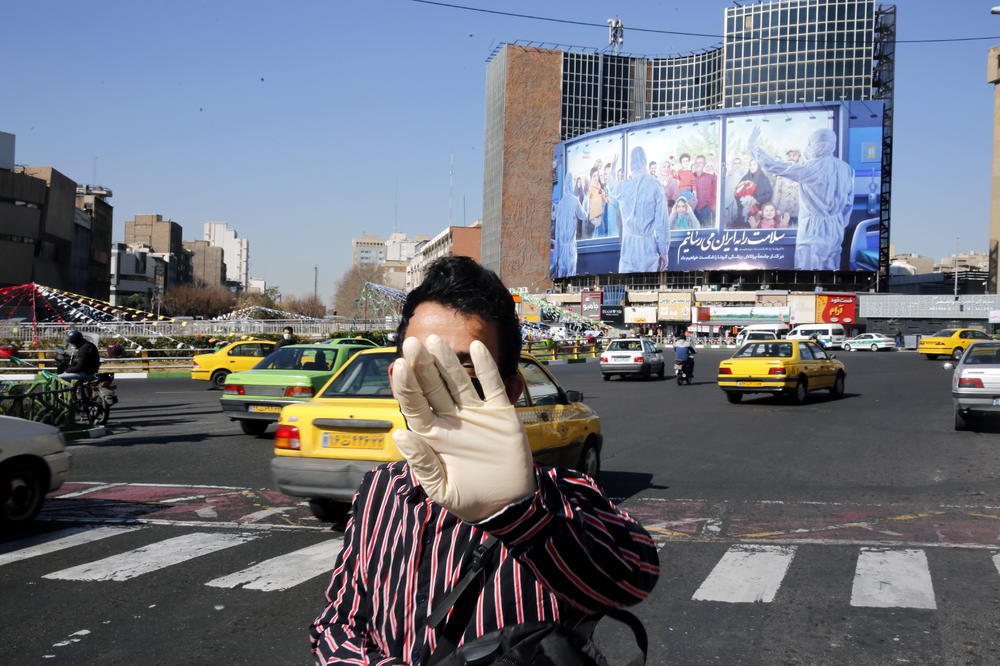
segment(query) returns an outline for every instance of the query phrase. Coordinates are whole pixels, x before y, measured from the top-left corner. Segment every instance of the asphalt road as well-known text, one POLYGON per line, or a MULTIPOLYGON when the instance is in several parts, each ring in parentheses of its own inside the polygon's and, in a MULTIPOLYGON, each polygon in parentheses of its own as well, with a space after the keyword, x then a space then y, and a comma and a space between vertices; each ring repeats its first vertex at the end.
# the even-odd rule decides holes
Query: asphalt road
MULTIPOLYGON (((1000 658, 996 601, 1000 596, 1000 452, 995 421, 978 433, 953 431, 948 372, 912 353, 837 353, 847 365, 847 395, 839 401, 817 392, 801 407, 762 397, 731 406, 714 383, 714 368, 727 352, 706 350, 699 354, 694 385, 680 387, 671 381, 602 381, 594 363, 551 367, 565 387, 581 390, 601 416, 605 442, 601 483, 659 540, 662 576, 651 598, 636 609, 651 635, 650 663, 996 663, 1000 658)), ((269 489, 270 435, 252 439, 220 414, 217 393, 189 380, 126 380, 120 382, 121 403, 111 415, 112 435, 73 444, 72 479, 29 530, 0 536, 0 663, 197 663, 308 664, 305 629, 322 608, 328 557, 309 558, 299 550, 313 546, 335 554, 339 533, 315 521, 302 504, 269 489)), ((624 655, 629 644, 624 631, 605 620, 597 636, 613 660, 624 655)))

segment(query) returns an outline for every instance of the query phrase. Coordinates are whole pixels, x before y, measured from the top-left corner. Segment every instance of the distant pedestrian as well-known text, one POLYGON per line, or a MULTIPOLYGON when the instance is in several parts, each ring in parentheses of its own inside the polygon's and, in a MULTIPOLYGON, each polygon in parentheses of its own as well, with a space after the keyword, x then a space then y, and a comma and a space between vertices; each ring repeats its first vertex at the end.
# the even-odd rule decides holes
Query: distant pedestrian
POLYGON ((902 334, 901 329, 897 328, 896 330, 894 339, 896 348, 899 349, 903 348, 904 344, 904 339, 902 334))
POLYGON ((297 341, 294 335, 293 328, 290 326, 285 326, 283 330, 282 338, 278 340, 275 346, 275 350, 287 345, 296 344, 297 341))

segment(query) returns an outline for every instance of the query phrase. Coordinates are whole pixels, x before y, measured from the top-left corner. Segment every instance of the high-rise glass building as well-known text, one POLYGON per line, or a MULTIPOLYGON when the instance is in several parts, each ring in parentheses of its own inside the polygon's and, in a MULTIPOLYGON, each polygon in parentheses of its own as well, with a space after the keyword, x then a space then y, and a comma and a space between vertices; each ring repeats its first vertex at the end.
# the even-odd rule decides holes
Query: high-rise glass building
MULTIPOLYGON (((553 177, 553 147, 559 142, 610 127, 643 120, 711 110, 780 105, 792 108, 801 103, 880 100, 884 107, 881 182, 880 266, 887 270, 888 256, 895 5, 878 5, 872 0, 782 0, 729 7, 725 12, 723 44, 694 53, 668 57, 611 54, 590 49, 518 43, 500 45, 488 61, 486 79, 484 162, 483 263, 499 273, 509 286, 540 290, 552 285, 548 277, 553 177)), ((750 282, 740 275, 665 274, 628 274, 602 280, 600 275, 566 278, 566 284, 583 287, 615 282, 635 287, 721 285, 750 282)), ((774 287, 811 288, 816 286, 867 287, 872 276, 797 273, 770 276, 765 280, 774 287)))

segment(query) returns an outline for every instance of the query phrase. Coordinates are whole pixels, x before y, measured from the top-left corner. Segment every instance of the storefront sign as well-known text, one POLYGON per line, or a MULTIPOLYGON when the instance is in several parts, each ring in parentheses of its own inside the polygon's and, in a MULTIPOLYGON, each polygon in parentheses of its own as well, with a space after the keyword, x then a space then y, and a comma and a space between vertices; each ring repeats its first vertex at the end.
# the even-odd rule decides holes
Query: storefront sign
POLYGON ((816 294, 816 323, 832 323, 851 324, 856 322, 857 300, 856 294, 816 294))
POLYGON ((690 322, 690 311, 692 300, 690 293, 673 293, 661 292, 658 297, 658 307, 657 318, 661 321, 686 322, 690 322))
POLYGON ((600 307, 601 317, 601 321, 609 324, 618 325, 624 324, 624 307, 620 305, 603 305, 600 307))
POLYGON ((595 321, 600 318, 600 314, 602 301, 602 291, 583 291, 581 294, 581 312, 582 316, 595 321))
POLYGON ((625 306, 624 313, 625 323, 656 323, 657 308, 653 306, 625 306))

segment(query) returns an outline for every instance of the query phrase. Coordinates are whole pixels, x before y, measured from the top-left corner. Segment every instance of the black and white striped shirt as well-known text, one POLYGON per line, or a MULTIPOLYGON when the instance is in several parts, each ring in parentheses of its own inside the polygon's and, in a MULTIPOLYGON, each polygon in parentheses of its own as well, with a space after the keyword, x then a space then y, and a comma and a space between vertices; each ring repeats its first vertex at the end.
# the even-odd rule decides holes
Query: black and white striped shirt
POLYGON ((649 594, 659 575, 659 560, 653 540, 637 522, 613 505, 586 475, 566 469, 536 466, 537 491, 477 524, 463 522, 427 497, 404 461, 378 467, 366 476, 354 498, 351 517, 327 594, 328 605, 309 630, 317 663, 389 665, 419 663, 434 651, 438 637, 426 624, 427 615, 461 578, 474 548, 492 534, 500 541, 499 564, 484 586, 464 640, 468 640, 507 625, 531 621, 571 621, 581 616, 637 603, 649 594))

